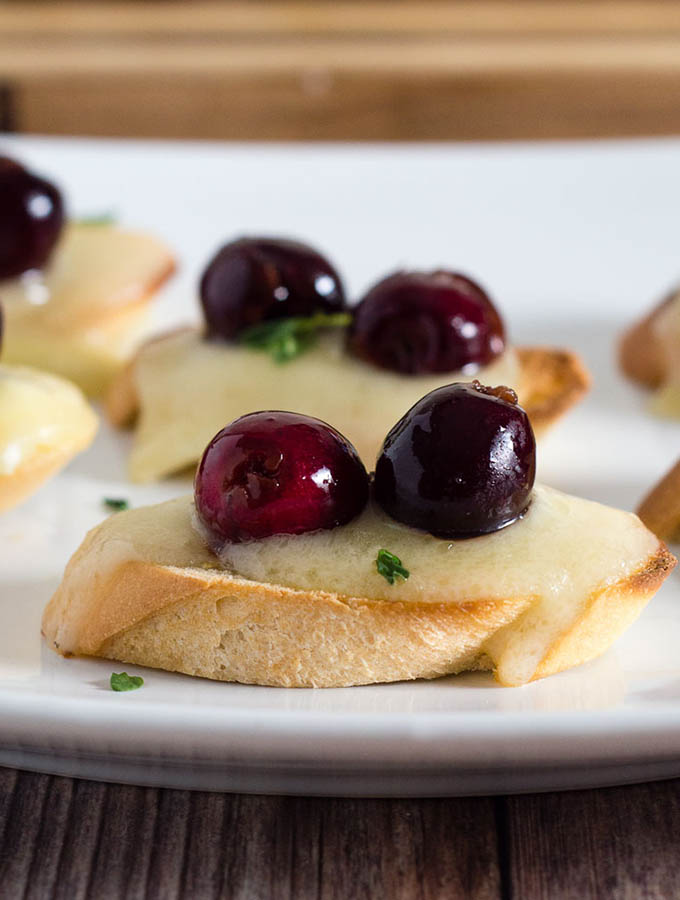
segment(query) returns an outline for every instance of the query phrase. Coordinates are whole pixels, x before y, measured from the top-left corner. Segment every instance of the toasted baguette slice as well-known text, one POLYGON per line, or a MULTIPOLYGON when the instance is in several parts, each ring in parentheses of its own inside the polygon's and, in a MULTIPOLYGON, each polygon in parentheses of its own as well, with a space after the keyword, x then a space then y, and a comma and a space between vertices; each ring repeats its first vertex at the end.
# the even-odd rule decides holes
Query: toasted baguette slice
POLYGON ((665 380, 668 373, 668 363, 663 338, 657 327, 661 316, 680 298, 680 293, 674 292, 668 296, 643 318, 632 326, 624 333, 619 345, 619 360, 622 371, 632 380, 648 388, 658 388, 665 380))
POLYGON ((235 345, 206 342, 196 330, 184 329, 149 341, 113 383, 105 406, 110 421, 119 427, 138 420, 129 466, 130 477, 137 482, 153 481, 195 465, 209 440, 227 423, 249 411, 261 409, 295 409, 333 423, 353 444, 370 467, 387 432, 413 404, 428 392, 450 381, 479 379, 488 385, 506 384, 516 389, 539 435, 583 395, 590 379, 579 358, 565 351, 542 348, 511 350, 475 376, 456 373, 433 376, 405 376, 381 370, 347 355, 339 335, 328 335, 317 347, 287 365, 276 364, 268 355, 235 345))
POLYGON ((668 297, 640 322, 634 326, 624 335, 620 347, 620 362, 624 373, 644 386, 656 389, 651 408, 658 415, 680 419, 680 290, 668 297))
POLYGON ((97 417, 77 387, 61 378, 24 367, 13 367, 2 364, 0 368, 0 512, 12 508, 33 493, 47 480, 90 444, 97 430, 97 417))
POLYGON ((292 687, 342 686, 438 676, 474 669, 493 669, 500 683, 515 686, 575 665, 601 654, 637 616, 677 561, 635 516, 537 486, 530 509, 522 520, 494 534, 467 541, 448 542, 396 523, 371 506, 351 524, 331 530, 231 546, 220 564, 192 525, 192 497, 114 515, 91 532, 69 563, 60 586, 44 613, 42 629, 49 646, 64 655, 97 656, 220 680, 292 687), (374 559, 382 546, 398 554, 410 571, 409 579, 390 586, 377 572, 374 559))
POLYGON ((654 487, 641 503, 638 509, 638 515, 651 531, 663 540, 680 541, 680 459, 654 487))
POLYGON ((146 320, 149 303, 157 290, 174 271, 174 259, 166 246, 151 236, 102 225, 71 225, 67 229, 47 269, 41 273, 31 273, 0 285, 0 294, 6 318, 3 358, 8 362, 35 366, 52 371, 74 381, 90 395, 100 395, 106 390, 114 375, 130 356, 146 320))

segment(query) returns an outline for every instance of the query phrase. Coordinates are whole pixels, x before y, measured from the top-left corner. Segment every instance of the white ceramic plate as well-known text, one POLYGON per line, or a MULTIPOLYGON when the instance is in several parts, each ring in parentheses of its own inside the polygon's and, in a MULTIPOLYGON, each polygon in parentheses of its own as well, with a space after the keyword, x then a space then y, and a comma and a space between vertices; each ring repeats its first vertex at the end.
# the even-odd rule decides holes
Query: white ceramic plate
MULTIPOLYGON (((679 277, 680 141, 665 141, 537 146, 335 147, 128 143, 16 138, 0 140, 1 147, 61 182, 77 216, 113 210, 124 223, 154 230, 176 246, 183 269, 158 305, 158 325, 196 317, 195 284, 202 265, 221 240, 242 233, 275 233, 302 237, 329 251, 355 295, 373 279, 399 265, 456 267, 479 277, 497 298, 516 342, 562 343, 582 351, 596 378, 591 396, 540 446, 539 477, 557 487, 629 509, 680 452, 680 424, 656 421, 645 412, 645 398, 615 372, 614 349, 617 333, 679 277)), ((0 519, 0 763, 77 776, 191 788, 321 794, 438 795, 581 787, 680 775, 680 579, 674 575, 618 645, 597 662, 519 689, 498 688, 489 676, 475 675, 424 682, 329 690, 290 690, 219 684, 148 669, 143 690, 117 695, 107 688, 112 662, 60 659, 40 645, 39 624, 42 609, 84 532, 105 515, 100 498, 120 495, 142 505, 188 489, 180 482, 136 489, 124 480, 127 438, 103 428, 96 445, 27 504, 0 519)))

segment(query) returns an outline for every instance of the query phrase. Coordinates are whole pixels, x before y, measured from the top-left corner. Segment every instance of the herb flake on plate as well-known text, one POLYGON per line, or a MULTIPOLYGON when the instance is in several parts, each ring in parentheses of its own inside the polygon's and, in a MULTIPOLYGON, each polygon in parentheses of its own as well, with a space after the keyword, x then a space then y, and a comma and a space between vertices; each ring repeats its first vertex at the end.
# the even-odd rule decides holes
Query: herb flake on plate
POLYGON ((110 677, 110 686, 113 691, 118 692, 125 692, 141 688, 145 682, 141 676, 130 676, 125 672, 121 673, 112 673, 110 677))
POLYGON ((128 500, 124 498, 120 498, 104 497, 103 502, 104 506, 113 511, 123 511, 130 508, 130 504, 128 500))

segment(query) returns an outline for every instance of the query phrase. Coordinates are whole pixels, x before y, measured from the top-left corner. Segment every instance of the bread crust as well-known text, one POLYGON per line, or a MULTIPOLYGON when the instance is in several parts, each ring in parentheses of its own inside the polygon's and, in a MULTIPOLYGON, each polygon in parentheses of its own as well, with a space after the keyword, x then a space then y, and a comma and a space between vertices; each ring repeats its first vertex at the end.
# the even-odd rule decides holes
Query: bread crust
MULTIPOLYGON (((461 603, 396 602, 344 596, 320 591, 305 591, 245 580, 220 569, 181 568, 127 558, 104 574, 96 568, 97 529, 88 536, 67 567, 62 583, 43 616, 43 633, 51 648, 62 654, 97 656, 219 680, 287 687, 334 687, 439 676, 492 666, 484 651, 484 640, 527 610, 535 598, 530 596, 472 600, 461 603)), ((533 678, 544 677, 597 656, 632 622, 677 562, 662 543, 632 575, 589 595, 579 615, 551 646, 536 668, 533 678)))
POLYGON ((668 367, 665 350, 655 328, 657 318, 678 296, 678 292, 673 292, 657 305, 642 319, 630 327, 623 335, 619 344, 619 363, 624 374, 632 380, 648 388, 657 388, 665 382, 668 372, 668 367))
POLYGON ((81 440, 48 452, 40 452, 31 457, 18 467, 10 474, 0 474, 0 514, 18 505, 33 494, 47 481, 65 466, 76 455, 87 447, 92 442, 96 428, 84 435, 81 440))
MULTIPOLYGON (((553 424, 586 393, 591 383, 590 376, 579 356, 569 351, 543 347, 525 347, 517 349, 521 370, 521 377, 524 387, 522 403, 530 417, 535 431, 540 434, 553 424)), ((116 427, 126 427, 132 425, 138 412, 139 403, 134 371, 135 362, 134 357, 112 383, 105 401, 105 413, 109 421, 116 427)))
POLYGON ((538 347, 518 348, 524 391, 521 401, 532 423, 535 433, 540 436, 544 432, 581 399, 590 387, 591 378, 580 357, 570 351, 552 348, 538 347))
POLYGON ((538 666, 532 680, 536 680, 588 661, 602 654, 635 620, 678 562, 665 545, 661 543, 655 555, 651 556, 644 566, 627 578, 591 594, 580 616, 565 633, 560 636, 548 650, 538 666))
POLYGON ((639 505, 637 513, 646 526, 662 540, 680 540, 680 458, 676 463, 652 489, 639 505))

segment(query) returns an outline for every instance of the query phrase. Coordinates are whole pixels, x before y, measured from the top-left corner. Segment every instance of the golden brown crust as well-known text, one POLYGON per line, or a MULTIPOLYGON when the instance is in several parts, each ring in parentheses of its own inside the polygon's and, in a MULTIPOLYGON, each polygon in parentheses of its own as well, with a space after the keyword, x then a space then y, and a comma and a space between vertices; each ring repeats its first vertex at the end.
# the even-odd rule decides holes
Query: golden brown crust
POLYGON ((639 505, 637 513, 646 526, 662 540, 680 540, 680 458, 676 463, 652 489, 639 505))
POLYGON ((640 569, 627 578, 593 593, 589 598, 578 620, 554 642, 538 665, 532 680, 538 679, 588 661, 602 654, 635 620, 678 562, 664 544, 660 544, 656 554, 650 557, 640 569))
POLYGON ((555 422, 570 408, 577 403, 589 388, 591 381, 589 374, 580 358, 572 352, 553 348, 527 347, 518 349, 523 389, 521 399, 522 404, 529 416, 535 431, 539 435, 555 422))
POLYGON ((657 318, 678 295, 673 293, 668 296, 641 320, 632 325, 622 336, 619 346, 619 363, 624 374, 645 387, 654 388, 659 387, 667 378, 667 361, 663 345, 654 327, 657 318))
POLYGON ((159 290, 177 271, 177 265, 175 260, 169 252, 152 277, 149 278, 137 295, 131 294, 127 302, 116 306, 107 311, 101 311, 96 315, 96 306, 90 317, 83 317, 80 324, 85 327, 89 325, 105 324, 117 319, 132 311, 149 305, 159 290))
MULTIPOLYGON (((535 598, 476 599, 466 603, 395 602, 347 597, 320 591, 299 590, 232 577, 222 569, 180 568, 126 558, 105 575, 88 563, 97 535, 93 531, 68 565, 63 582, 44 613, 43 632, 53 650, 70 655, 93 655, 220 680, 283 686, 339 686, 440 676, 489 666, 483 643, 499 629, 519 618, 535 598)), ((637 616, 677 561, 662 543, 635 573, 589 596, 581 611, 549 649, 532 676, 537 679, 600 655, 637 616)))
MULTIPOLYGON (((591 379, 581 360, 577 355, 565 350, 537 347, 525 347, 517 350, 520 362, 523 389, 522 404, 531 418, 535 431, 539 434, 544 431, 580 400, 590 386, 591 379)), ((105 413, 110 422, 118 428, 132 425, 138 411, 138 396, 135 382, 133 358, 111 385, 105 403, 105 413)))

